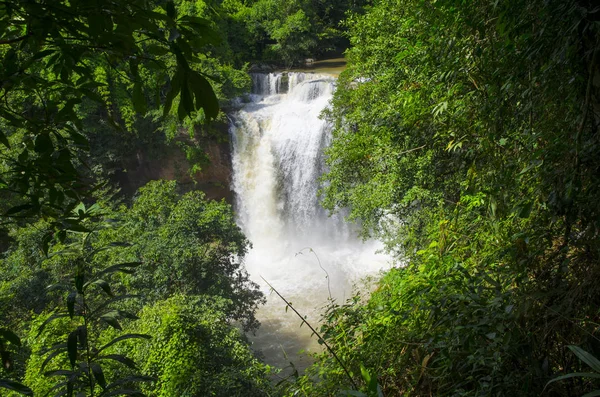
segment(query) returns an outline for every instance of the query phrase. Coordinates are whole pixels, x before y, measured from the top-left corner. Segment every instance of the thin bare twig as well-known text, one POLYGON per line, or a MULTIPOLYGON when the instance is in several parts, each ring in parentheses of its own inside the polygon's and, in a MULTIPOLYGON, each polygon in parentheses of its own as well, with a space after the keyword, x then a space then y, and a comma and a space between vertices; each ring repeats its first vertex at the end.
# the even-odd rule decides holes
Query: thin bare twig
POLYGON ((348 370, 341 360, 334 351, 327 343, 324 339, 311 325, 292 305, 292 304, 285 299, 268 281, 261 276, 262 280, 282 299, 289 308, 293 310, 296 315, 302 320, 302 323, 305 323, 309 328, 323 343, 327 349, 333 356, 342 368, 356 390, 359 390, 359 388, 353 379, 348 370))

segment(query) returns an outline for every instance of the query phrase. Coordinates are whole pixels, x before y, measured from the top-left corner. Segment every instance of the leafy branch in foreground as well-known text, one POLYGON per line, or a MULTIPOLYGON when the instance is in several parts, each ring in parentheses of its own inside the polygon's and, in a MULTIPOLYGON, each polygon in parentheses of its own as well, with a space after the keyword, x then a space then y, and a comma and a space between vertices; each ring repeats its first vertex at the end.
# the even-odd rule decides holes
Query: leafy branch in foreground
POLYGON ((207 78, 192 67, 199 62, 197 55, 217 41, 209 20, 189 15, 180 15, 173 1, 160 2, 163 8, 145 0, 118 0, 107 2, 49 0, 41 1, 0 2, 0 159, 7 165, 0 175, 0 192, 13 198, 15 202, 2 216, 14 218, 24 218, 40 215, 58 217, 72 210, 75 205, 94 190, 93 182, 82 171, 82 153, 89 152, 90 146, 81 115, 81 108, 93 104, 102 108, 101 123, 110 125, 117 130, 122 130, 121 114, 116 114, 110 97, 115 95, 115 85, 99 76, 108 73, 123 77, 134 112, 141 116, 145 115, 149 105, 162 109, 164 115, 169 114, 174 100, 179 97, 177 112, 180 120, 201 109, 208 120, 216 118, 219 111, 218 100, 207 78), (155 90, 154 101, 148 101, 146 94, 155 90), (153 86, 147 80, 156 82, 153 86))
POLYGON ((69 318, 71 329, 63 340, 42 350, 42 354, 46 355, 40 369, 46 377, 62 377, 63 381, 55 383, 49 393, 56 392, 56 396, 71 396, 75 393, 81 392, 92 397, 125 395, 136 396, 144 395, 133 387, 137 382, 154 380, 153 378, 137 375, 128 376, 110 381, 104 368, 111 363, 123 365, 134 371, 138 369, 133 359, 121 354, 112 354, 110 347, 129 339, 150 339, 150 335, 135 333, 120 334, 107 342, 101 342, 98 337, 101 330, 110 327, 122 332, 121 320, 136 320, 137 316, 118 307, 117 303, 135 296, 125 294, 115 295, 109 278, 117 272, 132 274, 140 262, 118 263, 101 270, 93 271, 92 262, 94 255, 113 247, 129 245, 125 243, 112 243, 107 246, 95 249, 91 246, 90 239, 94 232, 84 232, 80 240, 69 245, 63 250, 53 253, 52 256, 65 256, 75 267, 71 285, 60 283, 47 288, 66 290, 66 306, 61 310, 57 310, 38 327, 38 337, 43 333, 46 327, 55 320, 69 318), (56 361, 58 357, 64 357, 57 363, 58 368, 43 372, 49 364, 56 361), (65 352, 69 360, 64 360, 65 352))

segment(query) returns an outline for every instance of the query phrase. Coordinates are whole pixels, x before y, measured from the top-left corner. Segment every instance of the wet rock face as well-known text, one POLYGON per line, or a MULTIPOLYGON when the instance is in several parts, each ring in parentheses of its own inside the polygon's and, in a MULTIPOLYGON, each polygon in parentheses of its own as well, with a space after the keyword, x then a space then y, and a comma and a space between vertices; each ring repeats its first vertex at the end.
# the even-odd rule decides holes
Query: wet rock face
POLYGON ((174 145, 166 148, 162 155, 158 156, 150 155, 141 149, 127 160, 123 171, 116 173, 115 178, 125 196, 131 197, 138 189, 149 181, 161 179, 178 181, 182 191, 199 190, 203 191, 209 199, 219 200, 224 199, 229 203, 233 203, 233 193, 230 188, 232 167, 229 143, 206 142, 202 144, 208 160, 200 172, 190 175, 190 164, 185 155, 184 151, 174 145))
POLYGON ((231 186, 232 166, 230 147, 229 143, 209 143, 205 149, 209 162, 208 164, 204 166, 202 171, 196 174, 193 179, 197 184, 195 188, 204 191, 209 199, 225 199, 230 203, 233 203, 233 192, 230 187, 231 186))

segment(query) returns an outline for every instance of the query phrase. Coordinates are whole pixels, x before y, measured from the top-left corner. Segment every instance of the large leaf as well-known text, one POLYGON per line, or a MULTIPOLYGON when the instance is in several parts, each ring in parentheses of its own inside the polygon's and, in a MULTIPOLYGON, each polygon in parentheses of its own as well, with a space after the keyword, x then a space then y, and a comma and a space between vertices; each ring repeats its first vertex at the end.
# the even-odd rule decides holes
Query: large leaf
POLYGON ((565 380, 566 379, 579 377, 584 378, 595 378, 600 379, 600 374, 592 373, 571 373, 564 375, 554 378, 547 383, 546 386, 557 381, 565 380))
POLYGON ((147 110, 146 98, 145 98, 142 87, 142 83, 136 82, 134 85, 132 96, 132 101, 135 111, 140 114, 145 114, 147 110))
POLYGON ((569 345, 568 348, 580 358, 584 362, 592 368, 596 372, 600 373, 600 361, 592 355, 586 351, 577 346, 573 345, 569 345))
POLYGON ((72 290, 67 297, 67 307, 70 318, 72 319, 74 315, 74 311, 77 294, 77 292, 73 291, 72 290))
POLYGON ((15 206, 7 210, 4 215, 5 217, 17 214, 18 213, 29 210, 33 208, 33 205, 29 204, 25 204, 21 205, 15 206))
POLYGON ((131 383, 136 382, 149 382, 156 381, 156 378, 155 378, 148 376, 136 375, 132 375, 134 376, 128 376, 117 380, 109 385, 108 385, 107 389, 111 389, 122 385, 131 383))
MULTIPOLYGON (((108 309, 111 304, 115 302, 127 299, 135 298, 139 298, 141 296, 139 295, 119 295, 100 304, 96 309, 89 313, 92 318, 96 318, 99 314, 108 309)), ((106 312, 111 311, 112 311, 112 309, 111 309, 106 312)))
POLYGON ((0 130, 0 143, 1 143, 9 149, 11 148, 10 145, 10 144, 5 134, 0 130))
MULTIPOLYGON (((55 350, 47 356, 40 367, 40 371, 38 372, 42 373, 47 365, 51 362, 52 359, 57 356, 64 353, 64 350, 60 349, 56 349, 58 350, 55 350)), ((66 348, 66 344, 61 344, 65 346, 66 348)))
POLYGON ((101 316, 100 318, 109 325, 114 328, 118 330, 122 330, 122 327, 118 321, 116 317, 112 316, 101 316))
POLYGON ((123 364, 132 369, 137 369, 137 366, 133 360, 123 355, 117 354, 107 354, 109 355, 100 356, 96 359, 101 360, 111 360, 116 361, 123 364))
POLYGON ((164 106, 163 113, 163 117, 169 114, 171 109, 174 98, 178 95, 181 90, 182 85, 183 81, 183 71, 178 67, 171 81, 171 86, 169 91, 167 94, 164 106))
POLYGON ((77 344, 79 331, 77 329, 76 331, 72 331, 69 335, 67 341, 67 350, 70 363, 72 367, 75 367, 77 360, 77 344))
POLYGON ((88 286, 93 285, 95 285, 101 288, 105 293, 111 297, 113 297, 114 296, 112 292, 111 288, 107 281, 106 281, 102 279, 99 279, 92 282, 89 282, 84 285, 84 291, 88 286))
POLYGON ((106 389, 107 385, 105 377, 102 369, 100 365, 96 363, 92 363, 91 365, 91 369, 94 376, 94 377, 100 386, 104 389, 106 389))
POLYGON ((151 339, 151 336, 146 334, 136 334, 132 333, 130 334, 122 335, 113 339, 113 340, 108 343, 99 349, 99 353, 106 349, 121 341, 129 339, 151 339))
POLYGON ((218 116, 219 110, 219 105, 218 100, 209 82, 199 73, 194 71, 190 71, 188 84, 195 97, 196 103, 196 108, 198 109, 202 108, 204 111, 207 119, 214 119, 218 116))
MULTIPOLYGON (((180 121, 183 121, 184 118, 194 111, 194 106, 192 94, 189 88, 189 79, 185 79, 187 80, 182 84, 180 95, 180 101, 178 109, 178 116, 180 121)), ((184 77, 189 78, 190 73, 188 72, 184 77)))
POLYGON ((113 390, 106 393, 101 394, 102 397, 117 396, 121 396, 125 395, 126 396, 141 397, 145 397, 145 395, 141 392, 136 390, 124 389, 115 389, 117 390, 113 390))
POLYGON ((143 263, 141 262, 129 262, 125 263, 121 263, 109 266, 109 267, 101 271, 96 275, 99 276, 116 272, 121 272, 125 273, 130 274, 134 271, 131 269, 133 269, 141 265, 143 263))
POLYGON ((5 328, 1 328, 0 331, 0 336, 9 342, 17 346, 21 346, 21 342, 19 337, 13 332, 10 330, 5 328))
POLYGON ((52 370, 54 371, 49 371, 44 373, 44 376, 52 377, 53 376, 66 376, 71 377, 77 374, 75 371, 67 370, 52 370))
POLYGON ((33 396, 33 392, 29 387, 25 386, 18 382, 6 379, 0 379, 0 388, 3 388, 14 391, 23 395, 33 396))

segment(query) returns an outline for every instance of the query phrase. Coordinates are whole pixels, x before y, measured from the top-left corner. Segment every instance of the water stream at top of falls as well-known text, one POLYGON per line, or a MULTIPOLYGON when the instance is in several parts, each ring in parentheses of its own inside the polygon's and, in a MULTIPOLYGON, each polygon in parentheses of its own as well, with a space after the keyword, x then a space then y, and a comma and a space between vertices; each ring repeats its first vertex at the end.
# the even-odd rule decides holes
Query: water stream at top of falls
POLYGON ((319 178, 325 170, 323 149, 330 143, 330 126, 318 116, 329 103, 335 88, 335 77, 313 73, 287 73, 253 74, 253 91, 245 105, 233 115, 231 130, 233 149, 233 189, 236 194, 236 210, 239 224, 253 245, 245 260, 246 270, 267 296, 267 304, 259 309, 257 316, 262 326, 252 338, 255 349, 262 351, 267 363, 281 367, 292 361, 302 369, 310 360, 298 354, 301 349, 310 352, 320 351, 320 347, 306 326, 300 328, 301 320, 274 294, 261 278, 265 279, 277 290, 313 325, 318 325, 321 310, 330 296, 340 302, 352 296, 352 284, 387 266, 387 257, 376 253, 380 246, 376 241, 363 242, 357 238, 353 226, 344 222, 342 215, 329 216, 319 203, 318 192, 320 185, 319 178))

